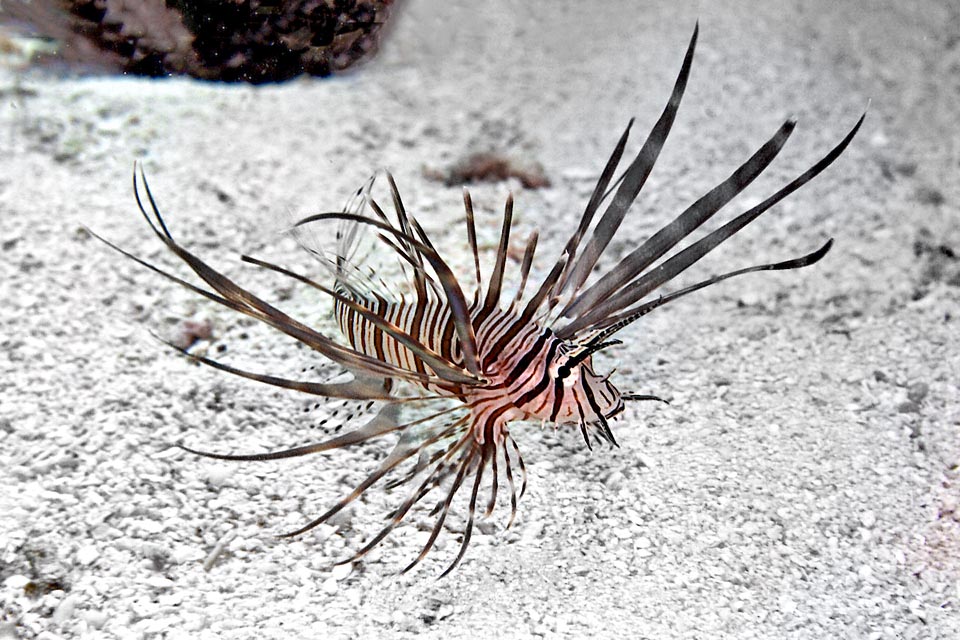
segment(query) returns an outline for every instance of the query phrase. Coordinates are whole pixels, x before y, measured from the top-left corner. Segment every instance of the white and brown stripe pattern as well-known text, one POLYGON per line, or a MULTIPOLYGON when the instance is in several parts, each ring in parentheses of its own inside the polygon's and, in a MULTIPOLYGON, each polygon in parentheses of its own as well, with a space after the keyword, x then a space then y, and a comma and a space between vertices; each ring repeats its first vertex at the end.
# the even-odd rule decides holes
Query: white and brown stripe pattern
POLYGON ((831 242, 800 258, 745 268, 658 296, 657 290, 835 161, 857 133, 862 117, 840 143, 804 173, 765 200, 682 249, 676 247, 741 192, 772 162, 795 128, 790 120, 723 182, 703 196, 604 274, 592 278, 599 260, 649 176, 675 118, 687 82, 697 37, 695 30, 667 106, 634 159, 615 180, 631 127, 621 135, 575 230, 535 291, 525 291, 537 245, 537 233, 528 238, 520 270, 519 289, 509 302, 501 300, 513 212, 513 197, 507 199, 497 254, 484 287, 471 197, 464 191, 467 237, 472 251, 475 284, 468 294, 415 218, 406 212, 393 178, 388 176, 393 218, 364 193, 359 210, 313 215, 297 223, 297 228, 338 222, 346 228, 336 257, 325 261, 335 277, 330 287, 266 261, 245 257, 246 262, 281 274, 330 295, 345 342, 332 339, 240 287, 173 240, 141 172, 133 178, 139 210, 158 238, 204 282, 193 284, 117 249, 145 266, 215 302, 270 325, 352 372, 354 381, 338 384, 289 379, 245 371, 193 354, 187 356, 241 377, 320 396, 379 401, 382 408, 375 418, 351 432, 321 442, 270 453, 247 455, 198 454, 229 460, 273 460, 335 449, 398 433, 397 446, 356 489, 323 514, 289 535, 298 535, 325 521, 379 482, 413 487, 407 498, 392 511, 387 525, 363 546, 350 561, 375 547, 420 501, 438 492, 434 530, 410 569, 430 551, 462 486, 468 484, 467 519, 459 551, 447 572, 462 559, 470 539, 480 490, 487 486, 486 515, 496 508, 501 477, 508 482, 512 515, 517 511, 516 471, 522 476, 520 495, 527 484, 523 461, 510 428, 528 421, 577 426, 587 444, 601 440, 617 444, 607 421, 623 412, 624 401, 659 399, 652 395, 624 394, 593 370, 592 354, 620 343, 612 337, 648 312, 674 299, 723 280, 756 271, 800 268, 817 262, 830 248, 831 242), (351 262, 353 239, 369 230, 409 268, 413 295, 394 301, 365 287, 357 265, 351 262), (419 406, 416 416, 401 420, 402 407, 419 406), (140 201, 141 184, 147 196, 150 210, 140 201))

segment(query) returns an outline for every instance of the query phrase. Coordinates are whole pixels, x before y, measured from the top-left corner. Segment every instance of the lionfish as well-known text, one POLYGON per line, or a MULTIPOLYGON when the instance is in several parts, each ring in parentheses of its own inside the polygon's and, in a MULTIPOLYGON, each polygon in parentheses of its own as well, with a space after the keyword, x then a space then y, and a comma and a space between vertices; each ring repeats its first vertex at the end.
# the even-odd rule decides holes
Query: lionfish
POLYGON ((509 487, 512 525, 519 497, 526 489, 526 469, 510 427, 533 420, 578 428, 588 448, 592 440, 618 444, 609 425, 629 401, 660 400, 657 396, 622 392, 594 369, 593 355, 621 342, 613 337, 656 308, 722 280, 753 272, 796 269, 817 263, 831 248, 832 239, 811 253, 795 259, 737 269, 655 297, 653 293, 833 163, 856 135, 865 114, 838 144, 810 168, 768 198, 665 259, 656 263, 750 184, 773 161, 796 126, 791 119, 733 173, 599 277, 590 277, 649 175, 673 123, 688 79, 699 28, 693 33, 670 99, 637 155, 618 178, 614 179, 632 124, 631 120, 603 169, 577 226, 540 284, 526 293, 538 239, 535 231, 525 243, 516 292, 505 302, 503 294, 515 201, 508 195, 494 263, 483 286, 473 206, 469 192, 464 188, 466 233, 473 259, 473 291, 468 293, 414 216, 407 212, 392 176, 387 176, 394 211, 392 218, 364 189, 357 193, 359 206, 309 216, 292 225, 294 231, 329 221, 338 221, 337 248, 333 253, 311 249, 334 280, 329 286, 273 263, 244 255, 243 261, 280 274, 329 295, 344 339, 335 341, 238 285, 175 241, 159 211, 142 169, 132 177, 137 205, 155 235, 206 284, 206 288, 175 276, 108 242, 127 257, 206 298, 285 333, 352 374, 347 382, 315 382, 250 372, 178 348, 191 359, 244 378, 321 397, 379 403, 379 411, 361 427, 326 440, 281 451, 248 455, 214 454, 180 446, 188 452, 222 460, 252 461, 275 460, 323 452, 398 434, 394 448, 356 488, 321 515, 286 536, 300 535, 326 522, 391 473, 387 487, 411 486, 406 498, 389 513, 384 527, 343 563, 352 562, 375 547, 433 492, 438 500, 430 515, 436 519, 422 550, 404 571, 418 564, 434 546, 461 487, 469 486, 466 518, 458 553, 442 575, 457 567, 469 545, 484 479, 489 477, 485 513, 488 518, 496 506, 501 475, 509 487), (397 256, 412 287, 412 296, 387 293, 352 257, 362 230, 372 231, 383 249, 397 256), (404 422, 400 408, 411 404, 421 410, 404 422), (141 183, 149 203, 149 212, 141 197, 141 183))

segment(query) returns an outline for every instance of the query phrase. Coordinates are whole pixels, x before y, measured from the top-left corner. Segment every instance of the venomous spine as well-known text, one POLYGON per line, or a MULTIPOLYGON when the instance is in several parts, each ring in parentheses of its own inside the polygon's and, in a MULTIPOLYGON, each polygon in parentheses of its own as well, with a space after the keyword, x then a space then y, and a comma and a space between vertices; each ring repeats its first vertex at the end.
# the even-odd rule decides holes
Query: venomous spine
POLYGON ((516 292, 505 297, 504 284, 514 205, 512 196, 507 198, 497 251, 488 275, 483 277, 470 195, 464 190, 467 235, 473 259, 472 283, 461 282, 413 215, 407 213, 392 177, 387 176, 394 211, 390 214, 362 189, 351 209, 309 216, 296 224, 296 229, 338 224, 338 248, 334 255, 317 254, 333 281, 326 284, 267 261, 245 256, 246 262, 296 280, 331 297, 343 339, 330 338, 238 285, 173 239, 141 171, 133 177, 138 208, 158 239, 203 282, 196 284, 146 262, 115 245, 110 245, 135 261, 217 303, 262 322, 300 342, 352 374, 350 382, 332 383, 292 379, 247 371, 183 351, 193 359, 235 375, 322 397, 375 401, 381 408, 369 423, 322 442, 264 454, 233 455, 186 451, 224 460, 274 460, 327 451, 397 434, 396 446, 352 492, 289 536, 299 535, 325 522, 382 480, 387 487, 408 486, 406 496, 388 516, 386 524, 345 563, 375 548, 419 503, 436 494, 433 531, 407 570, 420 562, 435 544, 460 489, 467 490, 466 519, 458 552, 444 574, 456 567, 468 548, 479 504, 488 517, 497 505, 501 480, 505 480, 513 518, 527 482, 524 463, 511 429, 532 420, 577 428, 588 447, 599 440, 617 444, 609 422, 623 411, 625 401, 659 399, 654 396, 621 392, 607 377, 593 370, 593 354, 619 344, 615 336, 647 313, 678 298, 725 279, 757 271, 793 269, 814 264, 830 250, 832 240, 807 255, 780 262, 747 267, 658 295, 661 287, 834 162, 856 135, 864 116, 836 146, 800 176, 758 204, 668 256, 685 239, 751 183, 773 161, 795 128, 790 120, 724 181, 708 192, 603 274, 595 274, 597 264, 647 179, 674 121, 689 75, 697 38, 695 30, 667 105, 636 156, 618 177, 617 172, 631 129, 628 125, 603 169, 580 220, 558 257, 553 255, 541 279, 531 278, 538 238, 535 232, 525 243, 516 292), (365 231, 402 262, 413 287, 411 296, 388 295, 351 259, 365 231), (408 405, 419 407, 415 415, 400 418, 408 405))

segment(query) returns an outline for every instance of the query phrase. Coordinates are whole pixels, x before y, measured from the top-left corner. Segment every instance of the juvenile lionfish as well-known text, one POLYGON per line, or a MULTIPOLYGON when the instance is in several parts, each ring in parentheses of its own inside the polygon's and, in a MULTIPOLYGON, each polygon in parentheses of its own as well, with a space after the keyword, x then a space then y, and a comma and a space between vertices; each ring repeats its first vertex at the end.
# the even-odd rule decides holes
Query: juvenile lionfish
POLYGON ((501 470, 509 487, 512 524, 518 500, 514 470, 522 476, 520 497, 526 486, 526 470, 510 427, 533 420, 578 428, 587 446, 602 440, 617 445, 609 421, 624 411, 624 401, 659 400, 656 396, 621 392, 593 367, 593 354, 621 342, 612 338, 647 313, 678 298, 728 278, 757 271, 795 269, 814 264, 829 251, 832 241, 797 259, 738 269, 662 295, 650 295, 830 165, 850 143, 864 118, 821 160, 773 195, 669 257, 652 266, 750 184, 776 157, 795 126, 790 120, 733 173, 598 278, 589 278, 649 175, 674 120, 688 79, 697 36, 695 30, 667 105, 633 162, 614 180, 631 129, 628 124, 598 180, 577 227, 540 284, 526 294, 538 237, 534 232, 526 242, 516 291, 506 303, 502 298, 514 202, 507 198, 495 260, 483 286, 472 202, 465 189, 466 232, 473 259, 473 291, 468 293, 416 219, 406 211, 394 180, 387 175, 394 211, 391 218, 364 189, 358 192, 359 206, 308 217, 294 224, 294 230, 334 220, 339 223, 335 255, 313 251, 334 279, 330 287, 270 262, 244 256, 243 261, 281 274, 329 295, 344 339, 337 342, 242 288, 176 242, 164 222, 141 169, 132 179, 138 208, 156 236, 206 284, 206 288, 177 277, 113 245, 121 253, 194 292, 285 333, 353 374, 349 381, 336 383, 289 379, 242 370, 180 349, 192 359, 238 376, 318 396, 380 403, 379 413, 363 426, 325 441, 276 452, 248 455, 220 455, 183 448, 191 453, 224 460, 274 460, 327 451, 398 433, 396 446, 352 492, 314 520, 286 536, 300 535, 328 520, 389 475, 388 487, 410 486, 408 496, 388 514, 387 524, 346 562, 351 562, 374 548, 423 500, 436 490, 435 523, 422 551, 404 570, 418 564, 433 547, 462 485, 470 487, 460 551, 443 575, 459 564, 470 542, 478 499, 489 470, 489 490, 485 510, 488 517, 496 506, 501 470), (371 230, 383 248, 397 256, 411 280, 412 296, 386 294, 352 258, 362 230, 371 230), (401 421, 402 407, 419 406, 417 414, 401 421), (149 204, 149 212, 140 197, 141 184, 149 204))

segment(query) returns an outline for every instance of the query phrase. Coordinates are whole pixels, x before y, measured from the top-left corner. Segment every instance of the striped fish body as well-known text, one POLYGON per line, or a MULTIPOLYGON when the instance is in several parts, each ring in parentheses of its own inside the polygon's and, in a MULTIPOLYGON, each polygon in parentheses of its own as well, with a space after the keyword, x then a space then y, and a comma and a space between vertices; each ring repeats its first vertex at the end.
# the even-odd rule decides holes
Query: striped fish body
MULTIPOLYGON (((471 320, 476 332, 477 349, 484 382, 478 385, 423 384, 425 390, 461 399, 472 412, 471 422, 474 437, 480 444, 490 438, 501 444, 508 423, 514 421, 544 421, 559 425, 590 423, 614 416, 624 410, 619 391, 610 383, 593 372, 592 357, 574 365, 567 375, 559 375, 573 347, 559 338, 550 329, 524 319, 511 308, 506 310, 497 307, 486 312, 476 302, 470 309, 471 320)), ((408 334, 416 336, 424 346, 449 361, 462 366, 463 357, 450 310, 438 296, 429 295, 422 299, 386 302, 381 299, 362 299, 356 301, 408 334)), ((435 374, 416 353, 342 303, 335 303, 335 314, 341 331, 352 348, 409 371, 435 374)))

